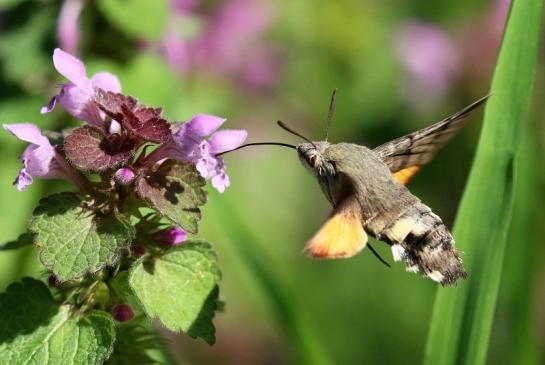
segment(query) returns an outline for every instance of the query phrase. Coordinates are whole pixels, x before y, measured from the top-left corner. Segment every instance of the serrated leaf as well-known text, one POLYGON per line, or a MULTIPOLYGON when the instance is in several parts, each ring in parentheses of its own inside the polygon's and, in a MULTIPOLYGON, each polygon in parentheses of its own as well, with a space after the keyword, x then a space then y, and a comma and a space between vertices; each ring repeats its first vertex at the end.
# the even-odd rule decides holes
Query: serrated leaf
POLYGON ((0 245, 0 251, 11 250, 20 248, 34 244, 33 243, 34 235, 30 233, 26 232, 22 234, 16 239, 16 240, 8 242, 2 245, 0 245))
POLYGON ((56 275, 60 281, 78 278, 86 274, 95 272, 106 266, 113 265, 119 258, 121 250, 127 247, 134 234, 133 228, 119 216, 112 215, 106 216, 98 215, 86 208, 82 208, 82 200, 77 194, 65 192, 49 196, 41 200, 29 227, 30 231, 36 234, 35 243, 41 251, 40 258, 43 264, 56 275))
POLYGON ((168 4, 166 0, 156 0, 152 1, 146 0, 99 0, 98 5, 100 10, 109 20, 129 35, 139 37, 143 37, 154 40, 159 40, 163 33, 164 27, 167 22, 168 8, 168 4))
POLYGON ((108 313, 94 310, 82 317, 75 313, 70 306, 66 305, 59 306, 53 299, 47 287, 42 282, 25 277, 22 282, 10 285, 5 293, 0 294, 0 364, 53 365, 95 365, 102 364, 112 352, 115 337, 113 320, 108 313))
POLYGON ((197 233, 198 229, 198 221, 201 217, 199 206, 203 205, 206 201, 206 194, 203 188, 206 182, 200 175, 194 166, 189 163, 184 163, 168 160, 162 164, 158 170, 146 176, 140 177, 137 182, 137 188, 139 195, 146 199, 152 208, 154 208, 164 216, 190 233, 197 233))
POLYGON ((87 125, 76 129, 64 139, 64 150, 67 157, 74 166, 81 170, 99 172, 119 166, 127 162, 135 154, 136 146, 134 142, 116 134, 106 136, 104 132, 96 128, 87 125))
POLYGON ((216 257, 209 244, 201 241, 188 241, 182 245, 171 249, 157 257, 147 256, 138 261, 132 269, 129 278, 129 283, 149 316, 153 318, 157 318, 169 329, 173 331, 183 331, 192 337, 201 337, 210 344, 215 343, 215 329, 212 322, 217 306, 218 289, 217 284, 220 278, 220 273, 217 266, 216 257))

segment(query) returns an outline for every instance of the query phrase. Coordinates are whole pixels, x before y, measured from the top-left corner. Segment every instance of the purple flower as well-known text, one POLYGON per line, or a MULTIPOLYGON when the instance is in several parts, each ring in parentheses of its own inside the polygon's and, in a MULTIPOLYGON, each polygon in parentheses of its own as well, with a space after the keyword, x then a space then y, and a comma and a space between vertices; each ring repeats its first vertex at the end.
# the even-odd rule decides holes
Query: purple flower
POLYGON ((135 175, 131 168, 127 167, 123 167, 116 171, 114 175, 115 180, 120 184, 123 185, 128 185, 132 183, 134 181, 135 175))
POLYGON ((68 53, 58 48, 54 50, 53 59, 54 65, 58 72, 70 81, 62 85, 60 93, 52 98, 47 106, 42 107, 41 113, 47 113, 53 110, 58 101, 68 113, 77 118, 85 121, 101 129, 104 129, 104 114, 99 109, 94 100, 94 89, 97 88, 117 93, 121 91, 121 87, 119 81, 115 75, 107 72, 100 72, 96 74, 90 79, 87 76, 85 66, 80 60, 68 53))
POLYGON ((436 27, 424 23, 412 22, 401 26, 397 33, 396 42, 396 48, 400 62, 407 72, 408 77, 407 94, 412 104, 419 108, 423 102, 433 105, 445 95, 459 67, 459 62, 456 49, 449 37, 436 27), (425 92, 425 97, 421 94, 425 92))
POLYGON ((54 148, 46 137, 42 135, 38 127, 29 123, 21 124, 4 124, 3 127, 19 139, 31 143, 25 150, 22 155, 23 167, 20 172, 14 183, 19 191, 23 191, 26 187, 32 183, 34 177, 38 177, 47 179, 68 177, 63 166, 57 159, 57 155, 54 148))
POLYGON ((121 322, 125 322, 130 320, 133 319, 134 315, 134 311, 130 305, 123 303, 115 305, 112 309, 112 315, 115 320, 121 322))
POLYGON ((79 19, 83 6, 83 0, 65 0, 61 8, 58 20, 57 29, 57 35, 60 47, 73 54, 77 54, 79 49, 80 37, 79 19))
POLYGON ((169 228, 159 232, 156 236, 157 239, 169 245, 173 246, 177 245, 181 243, 187 239, 187 233, 182 228, 176 227, 172 227, 174 228, 169 228))
POLYGON ((217 154, 237 148, 243 144, 247 136, 246 130, 228 130, 216 131, 226 120, 215 116, 199 114, 192 118, 189 122, 183 124, 177 132, 173 134, 172 140, 162 145, 148 156, 143 163, 147 165, 151 165, 163 159, 168 158, 180 161, 184 161, 193 163, 203 178, 212 180, 212 186, 222 194, 230 184, 229 179, 225 172, 226 166, 222 157, 217 154), (208 140, 205 137, 211 136, 208 140))

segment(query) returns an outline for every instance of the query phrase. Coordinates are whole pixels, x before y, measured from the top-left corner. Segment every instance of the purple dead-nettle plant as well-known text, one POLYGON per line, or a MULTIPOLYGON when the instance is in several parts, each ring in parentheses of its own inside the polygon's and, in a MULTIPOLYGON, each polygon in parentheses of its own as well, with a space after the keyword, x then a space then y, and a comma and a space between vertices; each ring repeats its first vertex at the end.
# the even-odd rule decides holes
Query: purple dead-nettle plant
MULTIPOLYGON (((208 179, 218 192, 224 192, 230 183, 222 153, 240 147, 248 136, 245 130, 218 130, 227 120, 212 115, 198 114, 186 122, 172 123, 163 116, 161 108, 145 106, 133 97, 121 93, 121 85, 116 76, 107 72, 101 72, 89 77, 82 61, 57 48, 52 56, 55 69, 68 80, 60 86, 60 90, 40 112, 49 113, 58 106, 80 121, 80 126, 56 134, 54 143, 47 137, 54 135, 30 123, 4 124, 4 128, 19 139, 29 143, 21 157, 23 165, 14 183, 18 190, 23 190, 37 178, 48 179, 57 178, 66 179, 74 183, 76 191, 53 194, 42 199, 34 212, 27 232, 14 241, 4 245, 4 249, 33 244, 38 248, 49 286, 31 278, 11 286, 6 294, 0 294, 0 309, 6 303, 21 309, 18 313, 32 311, 46 315, 53 304, 65 317, 50 321, 52 330, 67 323, 64 336, 70 337, 70 331, 82 331, 91 325, 90 340, 98 346, 96 364, 104 362, 113 351, 115 340, 115 333, 138 341, 138 335, 127 330, 119 330, 120 323, 138 321, 148 317, 157 319, 170 330, 183 331, 192 337, 200 337, 210 343, 215 341, 212 319, 217 308, 219 273, 215 255, 210 244, 196 237, 201 216, 200 208, 206 201, 205 183, 208 179), (41 297, 32 303, 24 300, 41 297), (45 304, 42 309, 36 302, 45 304), (29 292, 22 296, 16 293, 29 292)), ((23 351, 23 344, 40 335, 30 330, 18 340, 21 346, 13 345, 13 351, 23 351)), ((74 353, 76 357, 85 354, 87 344, 82 344, 74 353)), ((150 348, 141 348, 142 356, 150 348)))

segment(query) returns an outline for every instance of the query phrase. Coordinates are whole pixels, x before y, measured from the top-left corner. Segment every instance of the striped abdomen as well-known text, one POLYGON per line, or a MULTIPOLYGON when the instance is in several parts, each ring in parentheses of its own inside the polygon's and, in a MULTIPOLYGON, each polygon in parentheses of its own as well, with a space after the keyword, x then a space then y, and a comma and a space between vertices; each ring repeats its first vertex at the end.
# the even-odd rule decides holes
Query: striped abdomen
POLYGON ((454 239, 439 217, 432 212, 430 208, 420 202, 412 206, 399 217, 385 226, 375 237, 390 244, 395 261, 404 260, 407 271, 418 272, 442 284, 453 284, 459 279, 467 276, 460 259, 460 253, 454 246, 454 239))

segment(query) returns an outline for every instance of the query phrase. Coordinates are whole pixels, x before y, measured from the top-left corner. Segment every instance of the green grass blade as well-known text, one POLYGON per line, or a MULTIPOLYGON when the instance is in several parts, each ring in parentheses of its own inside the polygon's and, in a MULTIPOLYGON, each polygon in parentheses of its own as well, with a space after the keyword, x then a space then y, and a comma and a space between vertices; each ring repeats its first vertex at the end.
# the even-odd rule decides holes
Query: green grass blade
POLYGON ((460 248, 465 252, 464 261, 470 277, 456 288, 439 288, 436 297, 424 363, 430 365, 458 363, 476 365, 485 363, 496 299, 500 282, 507 235, 514 198, 514 182, 516 158, 527 113, 536 62, 542 4, 541 0, 515 0, 512 4, 491 87, 491 97, 486 106, 484 123, 475 159, 455 224, 454 235, 460 248))

